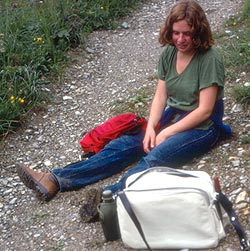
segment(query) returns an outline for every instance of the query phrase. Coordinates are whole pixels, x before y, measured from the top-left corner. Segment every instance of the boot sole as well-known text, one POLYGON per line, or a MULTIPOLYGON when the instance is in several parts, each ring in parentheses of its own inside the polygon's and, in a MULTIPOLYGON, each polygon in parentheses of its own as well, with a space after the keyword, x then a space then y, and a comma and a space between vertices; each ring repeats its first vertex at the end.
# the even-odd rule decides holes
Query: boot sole
POLYGON ((24 184, 27 187, 31 189, 35 192, 38 199, 43 201, 47 201, 51 200, 54 196, 51 196, 48 192, 39 182, 32 178, 32 176, 26 170, 25 166, 21 164, 18 164, 16 167, 17 172, 21 180, 24 184))

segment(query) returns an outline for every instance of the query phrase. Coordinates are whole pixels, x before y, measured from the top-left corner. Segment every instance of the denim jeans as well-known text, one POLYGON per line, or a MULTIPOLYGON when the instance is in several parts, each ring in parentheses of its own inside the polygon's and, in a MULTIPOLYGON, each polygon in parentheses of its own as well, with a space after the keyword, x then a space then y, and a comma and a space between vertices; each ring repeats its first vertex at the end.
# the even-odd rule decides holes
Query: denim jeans
POLYGON ((213 126, 207 130, 200 130, 194 129, 183 132, 170 137, 154 148, 147 155, 143 150, 143 143, 144 131, 134 135, 124 135, 112 141, 108 144, 97 154, 86 160, 71 164, 61 169, 54 169, 52 172, 58 181, 60 187, 60 191, 65 191, 80 188, 120 172, 130 165, 138 161, 139 163, 126 172, 118 182, 112 185, 105 187, 104 190, 110 189, 114 193, 115 193, 124 188, 126 178, 132 174, 154 166, 165 166, 178 168, 179 167, 196 157, 198 157, 207 152, 215 145, 218 140, 219 133, 217 128, 213 126))

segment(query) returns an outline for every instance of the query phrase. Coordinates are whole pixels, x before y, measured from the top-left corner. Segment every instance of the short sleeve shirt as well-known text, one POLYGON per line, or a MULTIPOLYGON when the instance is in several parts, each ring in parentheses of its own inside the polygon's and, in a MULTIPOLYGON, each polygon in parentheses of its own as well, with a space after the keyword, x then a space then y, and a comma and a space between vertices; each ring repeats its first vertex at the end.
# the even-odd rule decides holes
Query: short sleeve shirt
POLYGON ((181 74, 177 74, 176 67, 177 49, 173 46, 166 45, 161 54, 158 65, 158 78, 162 80, 166 81, 167 92, 168 94, 167 105, 184 111, 191 111, 198 107, 199 99, 199 92, 201 89, 209 87, 215 84, 215 85, 219 86, 217 99, 223 98, 224 92, 224 88, 225 72, 223 63, 222 59, 215 49, 211 48, 204 52, 197 51, 188 65, 181 74))

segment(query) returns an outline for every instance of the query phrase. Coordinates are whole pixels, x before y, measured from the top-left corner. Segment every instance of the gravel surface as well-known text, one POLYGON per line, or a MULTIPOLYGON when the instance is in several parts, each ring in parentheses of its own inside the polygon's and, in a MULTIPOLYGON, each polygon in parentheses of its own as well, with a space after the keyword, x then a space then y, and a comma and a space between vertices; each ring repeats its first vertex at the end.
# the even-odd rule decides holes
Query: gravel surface
MULTIPOLYGON (((53 168, 62 167, 69 163, 77 161, 81 153, 79 143, 82 131, 87 131, 111 116, 111 109, 115 100, 125 100, 131 93, 143 88, 154 88, 155 84, 153 77, 161 48, 157 42, 159 28, 174 1, 153 0, 142 5, 140 9, 121 21, 121 27, 111 31, 98 31, 90 35, 86 44, 86 50, 79 48, 69 53, 70 64, 66 71, 63 83, 57 86, 48 86, 46 90, 53 94, 53 102, 45 110, 30 113, 29 121, 19 130, 5 139, 0 148, 1 160, 0 193, 0 250, 8 251, 21 250, 63 250, 67 251, 84 250, 92 251, 97 250, 124 251, 129 249, 125 248, 121 241, 105 242, 100 223, 83 224, 79 217, 79 209, 85 199, 86 189, 108 185, 117 180, 118 175, 76 191, 61 193, 49 203, 39 202, 32 192, 21 183, 16 173, 15 166, 16 162, 22 162, 37 170, 47 171, 53 168)), ((250 178, 248 174, 250 167, 250 157, 249 144, 243 144, 242 137, 250 132, 249 111, 235 104, 229 93, 230 85, 247 82, 249 75, 245 72, 240 72, 236 83, 227 83, 226 108, 226 122, 232 125, 235 135, 232 141, 224 142, 211 152, 202 158, 195 161, 184 168, 205 170, 212 175, 216 174, 220 177, 222 188, 232 201, 249 238, 250 234, 250 200, 249 196, 250 178)), ((235 0, 220 0, 214 1, 200 0, 200 4, 205 9, 214 30, 220 28, 227 18, 236 13, 242 5, 241 1, 235 0)), ((238 240, 233 228, 229 227, 227 231, 227 238, 214 250, 233 251, 240 250, 238 240)))

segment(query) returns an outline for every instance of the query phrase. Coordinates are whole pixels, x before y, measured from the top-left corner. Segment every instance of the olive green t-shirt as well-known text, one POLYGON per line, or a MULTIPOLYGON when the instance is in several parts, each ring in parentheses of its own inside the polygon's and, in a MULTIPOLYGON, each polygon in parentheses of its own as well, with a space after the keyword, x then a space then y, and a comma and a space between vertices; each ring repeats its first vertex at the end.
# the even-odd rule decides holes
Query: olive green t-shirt
POLYGON ((159 60, 158 69, 158 75, 159 79, 166 81, 166 84, 168 96, 167 105, 176 108, 180 109, 184 111, 191 111, 198 107, 199 97, 199 91, 204 88, 211 86, 215 84, 219 86, 218 100, 219 98, 220 100, 223 96, 225 74, 223 62, 220 56, 215 49, 211 48, 205 52, 201 52, 197 51, 193 57, 191 61, 184 71, 179 75, 176 70, 176 65, 177 49, 172 46, 165 46, 159 60))
MULTIPOLYGON (((224 92, 225 71, 222 59, 215 49, 211 48, 204 52, 197 51, 188 65, 182 73, 178 74, 176 70, 176 65, 177 49, 173 46, 166 45, 161 54, 158 65, 158 78, 162 80, 166 81, 166 85, 168 97, 166 105, 185 111, 189 112, 198 107, 199 99, 199 92, 201 89, 215 85, 219 85, 217 99, 223 98, 224 92)), ((203 129, 207 128, 211 125, 211 121, 207 121, 199 126, 203 129)))

